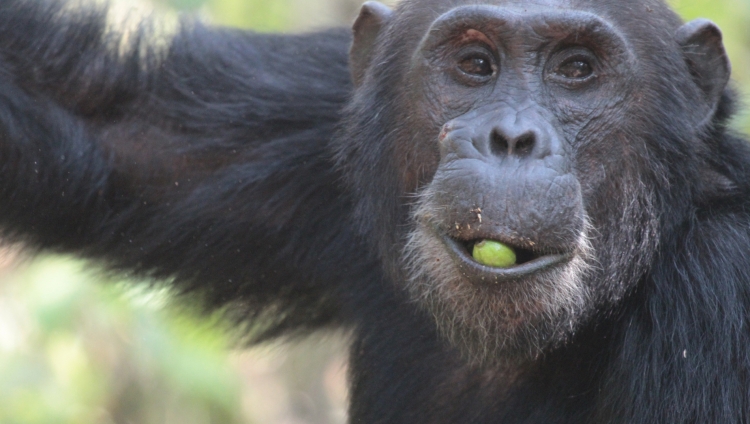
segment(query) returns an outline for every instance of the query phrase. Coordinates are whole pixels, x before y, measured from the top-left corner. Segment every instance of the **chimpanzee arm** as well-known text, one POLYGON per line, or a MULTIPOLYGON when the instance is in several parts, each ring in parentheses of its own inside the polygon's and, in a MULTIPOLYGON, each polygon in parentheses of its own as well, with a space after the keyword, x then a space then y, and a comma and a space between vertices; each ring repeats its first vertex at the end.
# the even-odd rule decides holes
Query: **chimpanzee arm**
POLYGON ((269 331, 315 326, 342 319, 346 312, 337 288, 371 274, 374 262, 360 245, 349 223, 351 202, 341 190, 326 147, 339 119, 339 112, 351 91, 347 66, 348 33, 338 31, 296 36, 272 36, 186 25, 163 46, 144 30, 113 36, 101 11, 73 9, 62 12, 58 4, 36 0, 5 0, 0 6, 0 225, 5 239, 21 241, 32 248, 68 252, 100 260, 110 267, 150 277, 172 278, 180 289, 201 291, 212 306, 240 300, 251 316, 262 316, 269 331))

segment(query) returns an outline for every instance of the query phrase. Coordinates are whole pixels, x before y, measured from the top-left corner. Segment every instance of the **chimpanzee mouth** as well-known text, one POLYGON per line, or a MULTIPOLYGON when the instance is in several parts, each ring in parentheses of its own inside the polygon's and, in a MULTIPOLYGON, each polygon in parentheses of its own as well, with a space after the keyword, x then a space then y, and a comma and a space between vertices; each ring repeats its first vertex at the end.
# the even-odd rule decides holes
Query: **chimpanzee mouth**
POLYGON ((516 256, 515 264, 505 267, 497 267, 485 265, 478 262, 471 253, 475 245, 482 240, 478 239, 470 240, 460 240, 444 234, 442 239, 464 275, 478 279, 497 283, 503 281, 516 280, 545 270, 570 260, 573 254, 568 253, 541 253, 525 248, 509 244, 516 256))

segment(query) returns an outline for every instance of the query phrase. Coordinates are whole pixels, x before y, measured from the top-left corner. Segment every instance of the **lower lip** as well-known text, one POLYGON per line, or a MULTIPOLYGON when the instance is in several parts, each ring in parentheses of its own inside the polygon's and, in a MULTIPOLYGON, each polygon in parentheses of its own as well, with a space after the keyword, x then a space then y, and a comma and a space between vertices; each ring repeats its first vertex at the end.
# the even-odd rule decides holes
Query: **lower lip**
POLYGON ((476 274, 476 277, 482 280, 493 282, 499 282, 517 280, 524 278, 548 269, 560 264, 566 262, 571 258, 571 254, 555 254, 545 255, 524 263, 507 268, 501 268, 491 267, 480 264, 470 257, 464 247, 456 240, 446 235, 442 235, 442 240, 458 263, 464 273, 469 273, 476 274))

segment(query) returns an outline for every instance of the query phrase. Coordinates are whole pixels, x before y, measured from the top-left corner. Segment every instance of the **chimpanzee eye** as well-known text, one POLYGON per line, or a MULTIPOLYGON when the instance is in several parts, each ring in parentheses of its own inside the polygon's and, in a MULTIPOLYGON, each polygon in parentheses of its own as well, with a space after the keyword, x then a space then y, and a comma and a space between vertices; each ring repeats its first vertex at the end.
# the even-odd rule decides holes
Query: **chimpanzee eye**
POLYGON ((465 73, 472 76, 487 77, 493 75, 495 71, 491 58, 487 57, 486 55, 474 53, 461 59, 458 64, 458 68, 465 73))
POLYGON ((593 68, 589 62, 583 59, 579 59, 575 58, 564 62, 559 66, 555 72, 556 74, 565 78, 582 80, 593 74, 593 68))

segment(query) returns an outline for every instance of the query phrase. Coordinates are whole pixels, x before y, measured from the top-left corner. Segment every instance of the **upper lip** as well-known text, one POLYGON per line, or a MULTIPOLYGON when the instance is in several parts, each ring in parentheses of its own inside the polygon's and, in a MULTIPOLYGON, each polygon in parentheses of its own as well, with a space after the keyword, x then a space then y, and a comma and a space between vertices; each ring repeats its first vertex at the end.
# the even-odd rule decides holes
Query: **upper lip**
POLYGON ((463 237, 454 237, 445 233, 441 233, 443 241, 461 268, 464 275, 470 274, 482 280, 493 282, 500 282, 520 279, 542 271, 569 260, 573 253, 568 252, 548 252, 533 242, 528 240, 520 241, 514 238, 504 237, 500 235, 481 234, 473 234, 468 239, 465 234, 463 237), (489 239, 502 242, 525 254, 525 258, 516 265, 506 268, 498 268, 486 266, 475 261, 471 255, 467 246, 471 241, 477 241, 482 239, 489 239))

